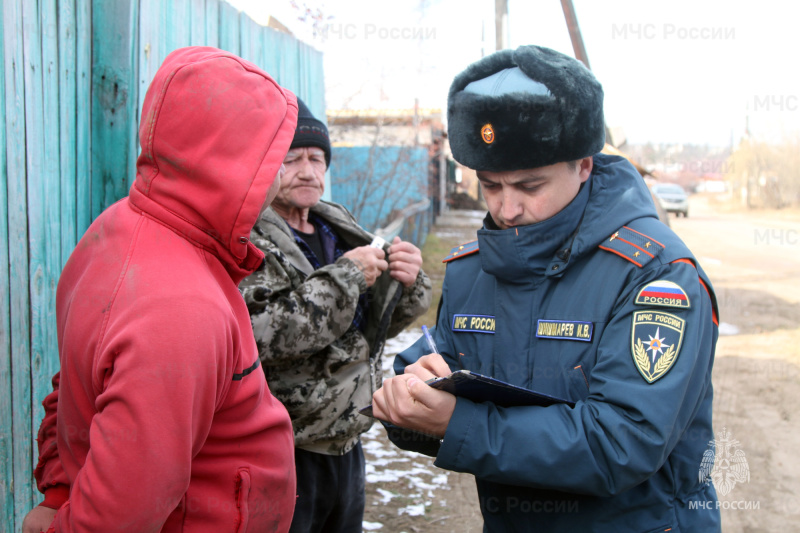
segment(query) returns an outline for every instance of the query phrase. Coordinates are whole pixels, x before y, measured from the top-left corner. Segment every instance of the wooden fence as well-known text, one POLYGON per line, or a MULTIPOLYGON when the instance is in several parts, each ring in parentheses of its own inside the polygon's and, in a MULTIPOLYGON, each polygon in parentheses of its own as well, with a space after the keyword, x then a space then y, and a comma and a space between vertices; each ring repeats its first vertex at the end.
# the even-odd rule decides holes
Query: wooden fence
POLYGON ((149 82, 167 54, 178 47, 206 44, 228 50, 256 63, 304 100, 316 116, 325 117, 322 54, 289 35, 259 25, 226 3, 218 0, 3 0, 0 29, 0 65, 5 81, 0 87, 0 256, 0 420, 0 531, 20 531, 24 514, 41 500, 31 474, 38 455, 35 438, 43 413, 41 402, 51 389, 50 378, 59 369, 55 319, 55 292, 60 270, 91 221, 110 204, 127 194, 133 180, 138 152, 138 116, 149 82))

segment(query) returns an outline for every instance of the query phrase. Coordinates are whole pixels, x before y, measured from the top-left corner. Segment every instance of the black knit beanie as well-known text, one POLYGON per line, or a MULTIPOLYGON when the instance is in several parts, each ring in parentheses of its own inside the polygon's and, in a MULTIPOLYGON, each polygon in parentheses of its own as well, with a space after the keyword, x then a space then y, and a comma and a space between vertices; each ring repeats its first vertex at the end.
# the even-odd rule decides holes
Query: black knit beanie
POLYGON ((328 130, 324 123, 316 119, 302 100, 298 97, 298 117, 296 131, 290 149, 313 146, 321 148, 325 154, 326 168, 330 166, 331 152, 331 147, 329 137, 328 130))
POLYGON ((531 45, 497 52, 472 64, 455 78, 450 89, 448 101, 448 135, 453 157, 464 166, 477 170, 506 171, 541 167, 591 156, 603 150, 605 134, 602 87, 591 72, 577 60, 547 48, 531 45))

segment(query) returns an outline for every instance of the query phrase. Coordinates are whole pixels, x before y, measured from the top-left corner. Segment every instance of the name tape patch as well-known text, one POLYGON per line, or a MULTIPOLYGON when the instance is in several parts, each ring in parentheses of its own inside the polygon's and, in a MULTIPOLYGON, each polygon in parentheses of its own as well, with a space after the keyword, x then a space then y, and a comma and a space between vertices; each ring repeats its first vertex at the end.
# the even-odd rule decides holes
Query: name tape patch
POLYGON ((537 328, 536 337, 540 338, 583 341, 591 343, 593 330, 593 322, 546 320, 539 319, 537 322, 537 328))
POLYGON ((690 303, 689 298, 683 289, 675 283, 665 280, 657 280, 646 285, 638 293, 634 303, 639 305, 690 308, 690 303))
POLYGON ((453 318, 452 329, 455 332, 475 332, 493 334, 495 333, 495 316, 479 315, 455 314, 453 318))

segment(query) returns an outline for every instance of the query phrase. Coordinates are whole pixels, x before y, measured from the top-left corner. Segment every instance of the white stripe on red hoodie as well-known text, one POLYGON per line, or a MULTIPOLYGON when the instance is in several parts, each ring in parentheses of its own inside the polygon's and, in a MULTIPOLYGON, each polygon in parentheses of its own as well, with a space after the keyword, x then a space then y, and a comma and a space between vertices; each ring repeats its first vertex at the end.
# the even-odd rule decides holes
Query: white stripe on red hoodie
POLYGON ((35 474, 47 506, 59 508, 51 530, 62 532, 159 531, 224 532, 289 530, 296 494, 291 422, 283 406, 270 394, 259 360, 246 306, 236 286, 261 264, 264 255, 249 242, 250 231, 293 138, 297 114, 296 98, 256 66, 229 53, 209 47, 190 47, 171 52, 157 73, 145 97, 139 133, 142 149, 131 194, 104 211, 86 231, 62 272, 57 291, 57 321, 61 370, 45 403, 46 414, 39 435, 40 459, 35 474))

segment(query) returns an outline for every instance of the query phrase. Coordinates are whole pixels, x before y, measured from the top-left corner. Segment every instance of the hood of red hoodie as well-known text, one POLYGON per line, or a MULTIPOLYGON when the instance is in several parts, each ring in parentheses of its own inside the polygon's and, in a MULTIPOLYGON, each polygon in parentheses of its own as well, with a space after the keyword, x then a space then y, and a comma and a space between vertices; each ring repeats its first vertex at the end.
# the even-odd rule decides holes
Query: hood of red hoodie
POLYGON ((264 255, 249 240, 250 232, 294 136, 298 111, 296 97, 289 91, 281 87, 265 72, 253 64, 225 51, 208 47, 187 47, 170 53, 157 72, 147 92, 142 110, 139 132, 141 152, 137 162, 137 174, 130 192, 132 205, 218 257, 237 283, 261 264, 264 255))

